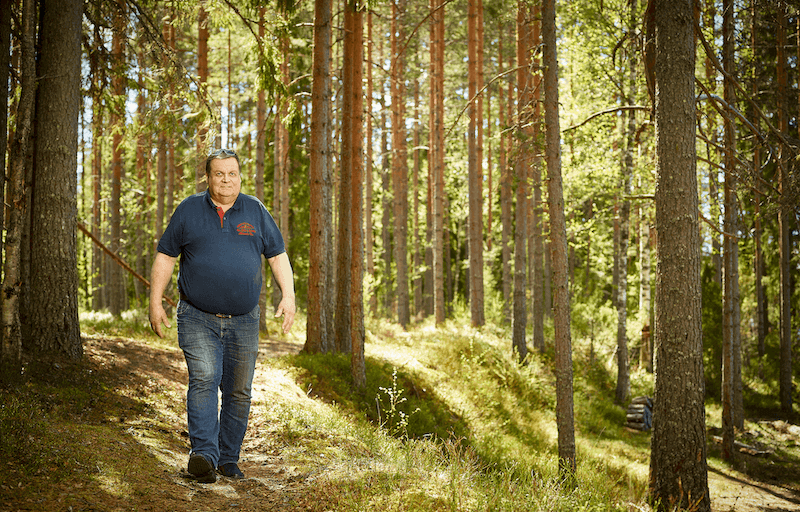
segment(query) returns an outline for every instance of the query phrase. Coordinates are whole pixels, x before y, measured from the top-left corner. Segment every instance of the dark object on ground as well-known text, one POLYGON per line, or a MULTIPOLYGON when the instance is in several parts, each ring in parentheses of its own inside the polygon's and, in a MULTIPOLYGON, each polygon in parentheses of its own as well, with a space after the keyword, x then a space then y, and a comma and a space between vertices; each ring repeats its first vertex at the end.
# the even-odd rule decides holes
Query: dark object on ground
POLYGON ((653 402, 651 398, 644 396, 640 396, 633 399, 628 407, 626 415, 626 426, 632 429, 643 431, 647 431, 651 429, 652 425, 652 416, 653 402))

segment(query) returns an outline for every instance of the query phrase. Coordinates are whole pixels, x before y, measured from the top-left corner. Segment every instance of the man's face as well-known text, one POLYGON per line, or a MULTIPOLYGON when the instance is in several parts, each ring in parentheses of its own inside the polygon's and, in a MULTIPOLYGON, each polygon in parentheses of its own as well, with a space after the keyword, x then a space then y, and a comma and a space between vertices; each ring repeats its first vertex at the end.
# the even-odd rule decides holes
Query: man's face
POLYGON ((210 194, 213 200, 224 203, 232 203, 240 193, 241 187, 241 178, 239 170, 239 164, 235 158, 227 158, 225 159, 213 159, 210 163, 210 168, 207 179, 210 194))

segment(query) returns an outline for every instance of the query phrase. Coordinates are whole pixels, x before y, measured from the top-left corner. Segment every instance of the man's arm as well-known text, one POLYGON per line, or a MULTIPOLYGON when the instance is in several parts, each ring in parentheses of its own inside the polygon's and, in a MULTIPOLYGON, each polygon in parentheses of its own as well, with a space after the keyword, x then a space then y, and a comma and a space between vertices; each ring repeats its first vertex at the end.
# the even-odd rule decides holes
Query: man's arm
POLYGON ((172 328, 162 304, 163 294, 171 279, 174 267, 178 257, 172 257, 160 252, 157 252, 151 271, 150 288, 150 299, 149 316, 151 327, 159 337, 163 337, 162 327, 162 323, 168 328, 172 328))
POLYGON ((286 252, 280 254, 267 260, 271 268, 273 275, 281 290, 282 294, 282 298, 275 313, 275 317, 284 316, 282 327, 284 333, 288 333, 293 323, 296 311, 295 296, 292 268, 286 252))

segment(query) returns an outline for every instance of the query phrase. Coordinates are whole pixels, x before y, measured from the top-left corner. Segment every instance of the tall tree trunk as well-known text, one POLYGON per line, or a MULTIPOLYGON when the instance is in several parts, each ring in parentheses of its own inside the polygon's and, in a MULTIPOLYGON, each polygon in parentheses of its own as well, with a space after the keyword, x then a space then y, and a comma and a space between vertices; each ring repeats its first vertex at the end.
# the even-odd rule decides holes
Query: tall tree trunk
POLYGON ((542 25, 545 103, 546 153, 548 176, 548 199, 551 228, 551 243, 554 289, 554 332, 556 387, 556 410, 558 434, 559 468, 563 478, 573 480, 576 467, 574 428, 572 360, 570 325, 570 301, 567 252, 568 248, 562 184, 559 112, 558 99, 558 64, 556 42, 555 0, 544 0, 542 10, 542 25))
MULTIPOLYGON (((147 252, 148 244, 144 242, 150 238, 147 219, 149 208, 148 201, 149 197, 148 188, 150 180, 148 165, 149 158, 145 158, 150 146, 150 134, 141 129, 136 139, 136 147, 135 156, 138 182, 146 189, 139 197, 138 208, 135 218, 135 263, 134 268, 141 275, 147 275, 146 262, 153 260, 147 252)), ((140 128, 145 126, 148 105, 144 90, 144 71, 146 64, 145 52, 141 48, 137 53, 137 61, 139 68, 137 85, 140 87, 137 96, 137 121, 140 128)), ((136 301, 140 299, 147 293, 142 282, 136 279, 134 285, 136 301)), ((83 162, 88 161, 84 157, 83 162)))
MULTIPOLYGON (((421 123, 415 123, 413 133, 413 145, 414 149, 413 156, 412 186, 413 192, 412 212, 413 238, 413 270, 414 312, 417 317, 421 317, 424 312, 423 299, 423 276, 424 256, 420 236, 420 206, 419 202, 420 190, 421 152, 421 123)), ((420 119, 421 114, 420 105, 420 90, 419 81, 415 78, 414 85, 414 91, 415 119, 420 119)))
POLYGON ((526 340, 527 312, 526 274, 527 264, 528 174, 528 169, 531 163, 534 150, 532 136, 532 89, 529 85, 532 81, 529 62, 531 36, 533 19, 528 2, 521 0, 518 4, 517 21, 517 60, 518 64, 517 77, 517 126, 519 145, 515 162, 515 175, 517 180, 514 243, 514 276, 512 342, 512 350, 520 362, 525 362, 528 353, 526 340))
MULTIPOLYGON (((365 230, 365 242, 366 272, 370 277, 373 282, 375 277, 374 252, 374 231, 372 214, 373 192, 373 169, 374 165, 372 137, 373 133, 372 118, 372 101, 367 101, 365 107, 366 132, 365 171, 365 219, 366 223, 365 230)), ((373 69, 373 28, 372 13, 370 9, 367 13, 367 55, 366 59, 367 89, 366 98, 372 98, 374 89, 372 67, 373 69)), ((372 287, 368 299, 368 309, 373 316, 377 313, 377 304, 376 289, 372 287)))
MULTIPOLYGON (((723 158, 725 170, 724 193, 724 231, 726 235, 723 241, 724 274, 723 287, 723 347, 722 370, 722 451, 723 459, 730 461, 734 456, 734 427, 738 426, 736 400, 737 379, 741 384, 741 366, 736 364, 741 362, 740 320, 739 303, 738 240, 732 236, 738 231, 738 213, 736 193, 736 138, 735 127, 733 123, 734 113, 728 110, 724 118, 724 153, 723 158)), ((735 95, 734 86, 729 75, 734 72, 734 43, 733 0, 723 0, 723 63, 726 73, 723 83, 723 93, 725 102, 729 105, 735 104, 735 95)))
MULTIPOLYGON (((640 362, 647 372, 652 372, 652 361, 650 317, 651 305, 651 259, 650 236, 650 216, 648 207, 642 206, 641 211, 639 242, 639 257, 641 264, 639 303, 639 318, 642 324, 642 341, 640 351, 640 362)), ((641 178, 639 189, 644 189, 641 178)))
POLYGON ((355 17, 353 0, 346 0, 344 20, 345 35, 343 57, 342 88, 341 139, 342 146, 340 164, 339 207, 337 247, 337 275, 335 331, 336 348, 338 352, 351 353, 351 325, 352 247, 352 225, 351 221, 352 205, 352 173, 354 165, 353 128, 354 113, 353 96, 356 85, 353 83, 356 52, 353 39, 355 17))
POLYGON ((481 0, 468 0, 468 84, 469 98, 468 159, 469 219, 468 223, 469 273, 469 299, 472 326, 482 326, 485 322, 483 296, 483 193, 482 186, 483 178, 481 153, 479 149, 478 135, 480 119, 479 111, 482 105, 476 96, 478 89, 478 78, 480 62, 478 53, 479 45, 478 37, 480 30, 478 25, 481 0))
POLYGON ((366 386, 364 341, 365 337, 363 298, 363 134, 362 128, 363 116, 363 91, 362 87, 363 65, 363 11, 357 0, 347 0, 345 17, 352 16, 352 21, 344 24, 351 27, 351 32, 345 34, 346 44, 352 54, 352 63, 350 67, 352 85, 350 98, 345 97, 344 101, 353 103, 346 110, 352 116, 350 133, 344 132, 346 137, 352 137, 352 165, 351 190, 347 193, 351 194, 351 249, 350 320, 351 327, 350 336, 350 344, 352 349, 351 368, 354 388, 362 392, 366 386), (348 46, 347 42, 348 38, 353 39, 348 46))
MULTIPOLYGON (((501 134, 499 148, 500 185, 501 223, 501 247, 503 304, 502 309, 504 318, 510 318, 511 314, 512 293, 511 254, 512 230, 511 206, 512 202, 511 173, 507 158, 506 141, 509 137, 501 134)), ((498 116, 501 129, 505 130, 507 123, 511 123, 510 116, 506 117, 506 106, 503 101, 505 96, 502 81, 499 85, 499 98, 498 116)), ((502 73, 504 29, 502 21, 499 26, 498 51, 498 73, 502 73)), ((512 100, 509 92, 507 103, 510 108, 512 100)), ((509 69, 511 66, 511 60, 509 60, 509 69)))
POLYGON ((654 0, 653 16, 655 45, 655 72, 656 88, 655 111, 657 154, 655 199, 658 246, 655 337, 656 351, 655 402, 650 467, 650 492, 652 500, 660 502, 662 510, 675 506, 701 511, 710 511, 707 476, 703 362, 702 355, 701 262, 696 167, 695 130, 696 120, 694 82, 695 60, 693 2, 689 0, 654 0))
POLYGON ((331 97, 328 103, 328 128, 326 132, 327 149, 326 153, 327 165, 327 179, 328 193, 323 196, 324 203, 323 209, 326 213, 325 217, 327 240, 326 245, 328 249, 325 256, 327 272, 323 294, 323 305, 326 309, 327 325, 328 351, 336 351, 336 332, 335 317, 337 304, 336 261, 336 247, 334 243, 334 217, 336 188, 335 183, 335 173, 336 139, 333 135, 338 120, 334 114, 335 103, 332 83, 333 55, 335 54, 332 41, 334 21, 331 16, 331 29, 327 34, 326 44, 331 48, 325 90, 330 91, 331 97))
POLYGON ((405 1, 399 0, 392 3, 391 36, 391 50, 392 66, 390 71, 391 79, 392 124, 392 159, 394 230, 394 258, 396 266, 397 312, 398 323, 404 328, 408 326, 410 319, 407 236, 408 226, 408 170, 405 121, 405 96, 406 90, 403 74, 406 62, 399 45, 405 41, 405 32, 403 24, 405 1))
MULTIPOLYGON (((208 14, 204 7, 201 5, 198 12, 198 61, 197 66, 198 80, 203 90, 197 92, 202 95, 206 93, 204 88, 209 76, 208 63, 208 45, 209 33, 207 25, 208 21, 208 14)), ((195 188, 196 192, 201 192, 205 190, 206 186, 203 179, 205 175, 205 155, 207 147, 207 138, 208 130, 205 119, 206 115, 201 115, 197 117, 199 124, 197 138, 197 157, 195 181, 195 188)))
POLYGON ((35 132, 33 208, 30 245, 37 248, 31 255, 31 276, 29 308, 30 335, 29 344, 41 351, 77 359, 83 354, 78 316, 78 288, 76 226, 78 116, 80 100, 81 31, 83 2, 79 0, 44 0, 41 5, 40 51, 37 72, 36 125, 35 132))
MULTIPOLYGON (((533 164, 530 169, 531 173, 532 197, 532 208, 531 225, 529 231, 532 239, 530 259, 530 278, 532 290, 531 308, 533 329, 532 342, 533 347, 541 353, 545 351, 544 328, 544 320, 545 308, 543 303, 544 270, 542 216, 542 161, 539 150, 533 156, 533 164)), ((541 89, 542 75, 538 70, 533 76, 533 137, 537 144, 541 139, 541 89)), ((541 44, 541 7, 539 3, 535 3, 533 7, 533 29, 530 47, 535 48, 541 44)), ((532 69, 540 70, 539 56, 535 56, 532 69)))
MULTIPOLYGON (((709 165, 708 173, 709 207, 714 224, 718 226, 719 212, 719 195, 718 191, 719 185, 719 168, 713 165, 709 165)), ((719 235, 711 230, 711 259, 714 271, 714 281, 722 288, 723 284, 722 277, 723 266, 722 261, 722 246, 719 240, 719 235)), ((714 105, 708 104, 707 120, 708 118, 708 137, 715 145, 720 143, 716 123, 717 111, 714 105)), ((714 1, 706 1, 706 29, 712 33, 714 38, 718 37, 719 33, 716 27, 716 21, 718 17, 714 1)), ((716 94, 717 71, 711 57, 706 55, 705 61, 706 83, 710 93, 716 94)), ((709 153, 712 145, 707 145, 709 153)))
POLYGON ((486 249, 491 252, 493 248, 493 224, 494 220, 493 215, 494 187, 492 143, 492 127, 494 122, 492 116, 491 89, 489 86, 486 91, 486 117, 490 120, 486 125, 486 139, 487 143, 486 154, 486 175, 487 191, 486 200, 487 208, 486 231, 486 249))
MULTIPOLYGON (((121 249, 122 230, 121 213, 121 206, 123 159, 123 133, 125 128, 124 101, 125 94, 124 53, 125 24, 126 16, 124 2, 117 0, 113 16, 112 55, 113 70, 112 87, 115 100, 111 112, 110 122, 113 130, 112 141, 112 170, 110 211, 111 225, 111 238, 109 247, 118 256, 121 249)), ((113 316, 118 316, 125 308, 126 296, 122 268, 118 265, 114 264, 109 267, 109 310, 113 316)))
POLYGON ((423 294, 424 298, 425 316, 434 315, 434 287, 434 244, 435 240, 434 229, 435 207, 434 203, 436 148, 434 144, 435 121, 436 89, 435 85, 436 67, 434 44, 436 40, 437 26, 435 17, 436 0, 430 0, 429 53, 429 66, 428 70, 429 80, 428 140, 426 192, 426 203, 425 258, 424 289, 423 294))
POLYGON ((431 44, 432 62, 431 86, 433 99, 431 106, 432 110, 431 145, 430 156, 432 160, 433 180, 433 257, 434 309, 435 321, 437 325, 443 323, 446 317, 444 283, 445 270, 444 265, 445 252, 444 235, 444 201, 444 107, 443 103, 444 69, 444 0, 431 0, 432 13, 432 40, 431 44))
POLYGON ((16 115, 14 137, 9 152, 9 178, 7 195, 10 204, 5 242, 5 257, 3 268, 3 324, 2 345, 0 345, 0 362, 11 367, 19 367, 22 362, 23 337, 20 313, 20 305, 22 282, 21 254, 22 233, 28 205, 25 179, 32 160, 33 144, 33 127, 36 97, 36 64, 35 45, 36 23, 36 0, 23 0, 21 17, 20 46, 21 55, 19 68, 20 92, 16 115))
MULTIPOLYGON (((627 275, 631 204, 628 198, 631 194, 631 179, 634 167, 633 154, 635 150, 636 119, 634 110, 629 110, 627 116, 624 132, 624 155, 622 165, 622 195, 619 258, 619 284, 617 298, 617 354, 618 372, 615 402, 622 406, 630 396, 630 372, 627 327, 627 275)), ((628 77, 629 95, 626 104, 635 104, 636 92, 636 86, 637 52, 632 41, 629 53, 629 73, 628 77)), ((628 29, 635 31, 638 21, 637 0, 631 0, 629 4, 630 11, 628 29)))
MULTIPOLYGON (((103 204, 101 200, 102 180, 102 166, 104 121, 103 92, 105 86, 104 71, 105 67, 101 62, 101 50, 104 44, 99 26, 95 26, 94 39, 94 48, 90 55, 90 64, 92 68, 92 105, 93 110, 92 127, 92 179, 93 197, 92 220, 92 233, 97 239, 101 239, 101 229, 103 225, 103 204)), ((104 299, 105 284, 103 280, 102 266, 105 256, 100 248, 95 244, 92 251, 92 309, 98 311, 106 306, 104 299)))
MULTIPOLYGON (((276 114, 274 122, 274 164, 273 212, 284 239, 284 243, 288 246, 290 242, 289 217, 289 204, 288 195, 290 170, 289 151, 289 136, 286 118, 288 114, 288 98, 278 97, 276 107, 276 114)), ((289 35, 282 32, 279 38, 279 45, 282 59, 279 68, 279 79, 284 88, 288 88, 290 80, 288 62, 290 58, 289 35)), ((278 286, 272 286, 272 297, 273 307, 277 308, 282 296, 278 286)))
MULTIPOLYGON (((266 93, 262 88, 257 91, 256 106, 256 135, 255 182, 255 195, 262 203, 266 203, 265 192, 266 137, 266 93)), ((267 333, 267 292, 270 280, 266 264, 262 266, 262 285, 259 297, 259 305, 261 313, 259 320, 259 330, 267 333)), ((265 46, 264 36, 266 32, 265 9, 262 5, 259 9, 258 29, 259 45, 265 46)), ((310 152, 311 164, 309 172, 309 180, 312 180, 314 160, 314 140, 310 152)), ((310 266, 309 283, 309 301, 311 300, 312 286, 311 273, 314 266, 310 266)), ((324 218, 322 217, 315 218, 313 214, 309 214, 313 232, 314 222, 324 218)), ((321 205, 312 200, 316 197, 312 195, 310 205, 311 209, 321 205)), ((312 307, 309 303, 309 322, 317 321, 310 318, 312 307)), ((312 103, 313 114, 318 112, 312 103)), ((315 41, 315 51, 319 48, 315 41)), ((314 194, 312 185, 310 194, 314 194)), ((313 127, 311 136, 314 137, 313 127)), ((310 237, 313 241, 313 233, 310 237)))
MULTIPOLYGON (((326 253, 332 249, 327 245, 328 237, 326 230, 331 224, 325 220, 333 213, 325 206, 330 203, 331 183, 327 155, 330 137, 329 104, 331 100, 329 84, 330 76, 330 40, 332 28, 332 0, 315 0, 315 14, 312 89, 312 103, 309 178, 310 202, 310 225, 307 331, 304 351, 311 353, 327 353, 332 347, 332 340, 328 339, 328 323, 333 321, 324 305, 324 293, 327 273, 331 270, 327 264, 326 253)), ((259 95, 259 108, 263 99, 259 95)))
MULTIPOLYGON (((9 95, 9 78, 11 47, 11 22, 12 10, 10 1, 0 3, 0 104, 7 106, 9 95)), ((8 109, 4 108, 0 110, 0 148, 8 148, 8 109)), ((0 156, 0 189, 5 197, 7 169, 6 164, 6 151, 1 151, 0 156)), ((6 226, 6 208, 2 207, 0 211, 0 226, 6 226)), ((0 359, 2 359, 2 330, 0 330, 0 359)), ((0 243, 0 262, 2 262, 3 249, 0 243)))
MULTIPOLYGON (((755 319, 757 338, 758 374, 760 378, 764 379, 764 356, 766 352, 766 299, 763 282, 764 268, 763 252, 761 244, 763 231, 762 224, 762 215, 760 209, 762 195, 760 182, 757 181, 754 188, 754 253, 753 268, 755 284, 756 306, 755 319)), ((759 10, 752 1, 751 10, 751 51, 755 54, 759 43, 757 26, 759 10)), ((757 145, 753 151, 753 169, 760 170, 762 164, 761 147, 757 145)), ((757 80, 752 80, 752 95, 758 94, 760 85, 757 80)), ((752 121, 755 117, 750 107, 748 116, 752 121)), ((798 48, 800 52, 800 31, 798 31, 798 48)), ((753 66, 752 74, 756 75, 756 68, 753 66)), ((757 127, 759 121, 754 121, 757 127)))
MULTIPOLYGON (((385 269, 381 277, 381 287, 383 291, 383 307, 386 314, 391 316, 395 297, 392 282, 392 272, 390 271, 392 263, 392 228, 393 202, 391 189, 392 185, 392 176, 391 172, 392 162, 389 151, 389 137, 390 131, 387 125, 387 117, 386 100, 385 96, 381 99, 383 107, 381 114, 381 154, 383 154, 381 172, 381 187, 383 192, 381 198, 381 210, 382 214, 381 221, 382 251, 383 268, 385 269)), ((382 95, 386 92, 382 88, 382 95)))
MULTIPOLYGON (((780 313, 780 343, 779 392, 781 408, 785 415, 792 413, 792 345, 790 264, 791 250, 790 220, 792 213, 784 198, 789 193, 789 156, 792 150, 782 147, 779 168, 779 188, 782 198, 778 216, 780 295, 779 305, 780 313)), ((788 133, 788 114, 789 108, 786 46, 787 42, 788 16, 784 4, 779 4, 778 9, 777 68, 779 130, 784 134, 788 133)))

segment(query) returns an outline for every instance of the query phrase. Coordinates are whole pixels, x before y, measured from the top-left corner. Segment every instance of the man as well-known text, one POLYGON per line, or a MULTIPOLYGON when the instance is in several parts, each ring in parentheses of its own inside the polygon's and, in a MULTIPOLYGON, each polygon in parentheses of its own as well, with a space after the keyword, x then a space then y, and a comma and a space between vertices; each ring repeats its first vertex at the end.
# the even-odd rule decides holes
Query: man
POLYGON ((178 340, 186 360, 189 377, 187 400, 188 427, 191 445, 188 472, 200 482, 214 483, 218 472, 225 477, 244 478, 238 466, 240 450, 247 426, 251 399, 251 387, 258 350, 262 254, 267 260, 283 295, 275 316, 283 316, 282 328, 285 333, 290 330, 296 311, 292 269, 286 253, 282 236, 269 212, 258 199, 241 193, 241 179, 238 156, 233 151, 222 149, 210 154, 206 162, 207 191, 186 198, 176 209, 159 243, 151 274, 150 317, 151 327, 158 336, 163 336, 162 325, 172 327, 162 305, 163 293, 171 278, 176 259, 181 256, 178 283, 180 298, 177 310, 178 340), (218 413, 218 390, 222 390, 222 406, 218 413))

